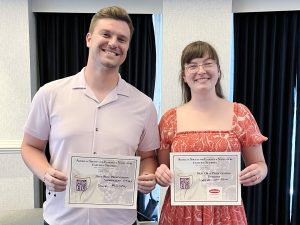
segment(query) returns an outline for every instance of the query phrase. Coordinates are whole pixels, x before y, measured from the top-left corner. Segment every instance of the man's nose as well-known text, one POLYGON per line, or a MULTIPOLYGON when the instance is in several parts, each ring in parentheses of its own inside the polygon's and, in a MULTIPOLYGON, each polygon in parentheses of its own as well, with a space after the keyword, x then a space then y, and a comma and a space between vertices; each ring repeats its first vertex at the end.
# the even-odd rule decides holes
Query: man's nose
POLYGON ((109 40, 108 46, 109 45, 111 47, 115 47, 116 46, 117 38, 115 37, 111 37, 109 40))

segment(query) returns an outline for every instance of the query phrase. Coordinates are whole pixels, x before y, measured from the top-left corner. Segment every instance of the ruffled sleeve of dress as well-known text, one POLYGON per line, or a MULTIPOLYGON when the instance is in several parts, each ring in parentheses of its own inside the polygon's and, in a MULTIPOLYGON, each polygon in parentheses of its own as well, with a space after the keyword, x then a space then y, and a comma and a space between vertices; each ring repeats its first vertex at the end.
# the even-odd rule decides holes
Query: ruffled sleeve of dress
POLYGON ((244 105, 240 103, 234 103, 234 131, 236 134, 243 148, 244 147, 249 147, 258 144, 260 144, 265 141, 269 139, 268 138, 262 135, 255 119, 249 109, 244 105))
POLYGON ((176 110, 177 109, 173 108, 164 113, 164 114, 161 119, 159 124, 160 140, 160 149, 170 149, 171 147, 172 142, 175 136, 177 124, 176 115, 176 110))

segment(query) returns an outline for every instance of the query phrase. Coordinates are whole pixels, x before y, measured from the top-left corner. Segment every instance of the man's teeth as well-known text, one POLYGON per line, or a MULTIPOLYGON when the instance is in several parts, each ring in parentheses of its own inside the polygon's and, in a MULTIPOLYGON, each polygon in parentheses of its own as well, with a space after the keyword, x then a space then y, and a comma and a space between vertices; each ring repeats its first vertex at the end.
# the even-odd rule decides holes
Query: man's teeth
POLYGON ((108 51, 106 49, 106 53, 112 55, 116 56, 118 55, 114 52, 108 51))

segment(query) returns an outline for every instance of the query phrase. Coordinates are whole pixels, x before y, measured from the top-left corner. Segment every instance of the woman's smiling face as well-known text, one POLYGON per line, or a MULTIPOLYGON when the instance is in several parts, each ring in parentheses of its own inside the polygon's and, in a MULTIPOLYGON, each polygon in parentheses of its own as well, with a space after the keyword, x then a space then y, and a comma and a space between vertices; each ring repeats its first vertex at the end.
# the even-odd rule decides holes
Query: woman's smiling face
POLYGON ((206 55, 202 58, 195 58, 190 61, 190 63, 186 63, 185 66, 183 78, 184 82, 187 83, 191 90, 191 92, 199 90, 210 90, 214 89, 217 82, 219 78, 219 72, 217 64, 215 60, 211 59, 206 55))

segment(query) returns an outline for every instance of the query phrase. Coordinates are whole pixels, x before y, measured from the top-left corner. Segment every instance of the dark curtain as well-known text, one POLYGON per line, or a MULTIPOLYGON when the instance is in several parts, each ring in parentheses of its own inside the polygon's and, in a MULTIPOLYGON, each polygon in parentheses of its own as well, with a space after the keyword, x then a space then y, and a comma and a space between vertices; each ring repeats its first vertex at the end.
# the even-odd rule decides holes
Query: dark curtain
MULTIPOLYGON (((68 76, 73 75, 80 71, 86 65, 88 54, 85 38, 88 31, 91 18, 94 14, 52 13, 36 13, 37 46, 38 58, 38 70, 39 78, 38 85, 41 86, 51 81, 68 76)), ((135 29, 133 35, 128 52, 127 58, 120 68, 120 73, 123 79, 127 81, 153 99, 154 94, 156 61, 155 41, 154 30, 152 20, 152 15, 146 14, 134 14, 130 15, 135 29)), ((41 207, 45 197, 43 183, 41 183, 41 200, 42 198, 41 207)), ((48 146, 46 152, 48 159, 50 158, 48 146)), ((140 196, 140 201, 143 201, 144 197, 140 196)))
MULTIPOLYGON (((243 103, 249 107, 253 114, 263 134, 267 136, 269 140, 263 144, 264 155, 267 163, 269 172, 267 178, 260 184, 253 187, 242 188, 242 195, 245 207, 249 225, 285 225, 290 224, 290 181, 292 161, 292 140, 294 105, 294 90, 296 83, 296 76, 297 70, 296 66, 297 52, 297 47, 299 43, 299 12, 264 12, 262 13, 238 13, 234 14, 234 101, 243 103)), ((295 182, 299 184, 299 171, 295 182)), ((293 192, 299 192, 299 185, 298 189, 293 192)), ((297 203, 299 207, 299 198, 297 203)), ((299 146, 296 151, 300 150, 299 146)))
POLYGON ((91 14, 54 13, 36 13, 37 46, 38 56, 38 73, 39 81, 38 85, 41 86, 51 81, 75 74, 80 71, 87 61, 88 49, 86 46, 85 37, 89 27, 89 23, 93 15, 91 14))

